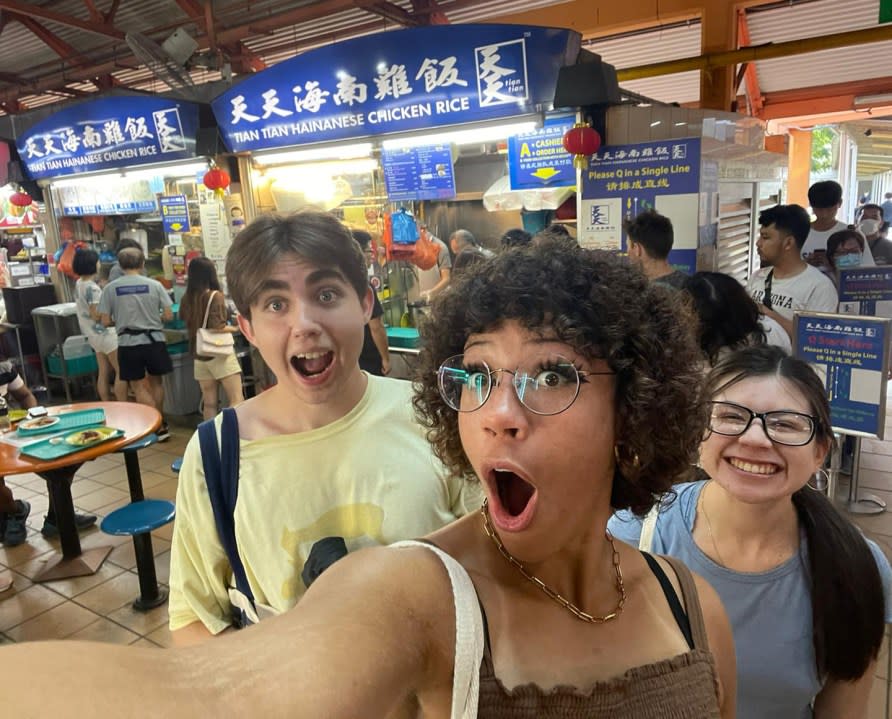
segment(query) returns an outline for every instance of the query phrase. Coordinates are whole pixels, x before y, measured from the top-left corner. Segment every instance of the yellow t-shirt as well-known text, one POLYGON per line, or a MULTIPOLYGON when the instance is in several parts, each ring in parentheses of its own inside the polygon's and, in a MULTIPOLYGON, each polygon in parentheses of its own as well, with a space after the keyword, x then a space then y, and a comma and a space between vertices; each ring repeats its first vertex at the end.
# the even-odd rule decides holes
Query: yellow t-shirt
MULTIPOLYGON (((410 382, 369 376, 366 392, 355 408, 342 419, 313 431, 240 442, 239 488, 235 514, 235 531, 238 548, 256 602, 284 611, 292 607, 306 590, 300 575, 313 543, 327 536, 343 536, 349 550, 423 536, 480 507, 483 495, 479 483, 447 477, 413 415, 410 382)), ((199 620, 215 635, 229 626, 231 568, 217 533, 207 490, 196 432, 187 446, 179 478, 170 572, 169 627, 173 631, 199 620)), ((216 419, 219 440, 221 416, 216 419)))

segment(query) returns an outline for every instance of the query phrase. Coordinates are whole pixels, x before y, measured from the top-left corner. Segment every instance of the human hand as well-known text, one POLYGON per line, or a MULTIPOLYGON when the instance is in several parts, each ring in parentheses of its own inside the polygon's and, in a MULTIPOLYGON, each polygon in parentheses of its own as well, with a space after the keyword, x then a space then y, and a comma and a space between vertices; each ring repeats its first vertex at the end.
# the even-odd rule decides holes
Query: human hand
POLYGON ((420 294, 420 298, 424 303, 429 304, 430 302, 430 298, 431 296, 429 291, 425 291, 420 294))
POLYGON ((382 375, 386 376, 390 374, 391 367, 390 358, 382 358, 381 369, 382 375))

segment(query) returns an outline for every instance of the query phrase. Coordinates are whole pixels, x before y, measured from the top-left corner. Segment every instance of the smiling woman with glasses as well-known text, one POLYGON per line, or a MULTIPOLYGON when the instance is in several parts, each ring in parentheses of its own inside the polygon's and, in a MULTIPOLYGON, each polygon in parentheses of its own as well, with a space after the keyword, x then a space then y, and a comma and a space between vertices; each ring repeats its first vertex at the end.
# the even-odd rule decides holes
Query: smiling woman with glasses
POLYGON ((700 465, 711 480, 678 485, 673 498, 643 520, 621 511, 608 525, 616 536, 682 560, 711 583, 723 600, 733 627, 738 661, 738 718, 743 719, 864 718, 885 621, 892 621, 892 572, 880 549, 837 512, 825 496, 808 485, 821 466, 832 442, 831 415, 823 384, 809 365, 770 346, 738 349, 719 362, 708 377, 705 389, 709 408, 708 429, 700 450, 700 465))

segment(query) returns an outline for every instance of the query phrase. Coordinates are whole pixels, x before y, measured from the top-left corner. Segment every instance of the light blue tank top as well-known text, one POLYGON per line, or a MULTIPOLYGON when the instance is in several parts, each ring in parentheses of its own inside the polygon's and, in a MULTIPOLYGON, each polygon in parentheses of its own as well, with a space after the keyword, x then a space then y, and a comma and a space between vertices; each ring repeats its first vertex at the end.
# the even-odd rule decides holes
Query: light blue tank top
MULTIPOLYGON (((741 573, 729 570, 712 561, 695 543, 692 536, 698 497, 706 482, 695 482, 675 486, 676 500, 661 511, 654 533, 651 552, 678 557, 693 571, 709 582, 721 598, 732 626, 736 650, 738 678, 737 695, 737 719, 809 719, 814 715, 809 704, 822 687, 816 672, 813 642, 810 588, 807 578, 807 548, 803 537, 799 554, 778 567, 763 573, 741 573)), ((615 514, 608 523, 608 530, 619 539, 637 547, 643 521, 626 510, 615 514)), ((892 621, 892 569, 878 546, 867 539, 878 566, 885 592, 886 622, 892 621)))

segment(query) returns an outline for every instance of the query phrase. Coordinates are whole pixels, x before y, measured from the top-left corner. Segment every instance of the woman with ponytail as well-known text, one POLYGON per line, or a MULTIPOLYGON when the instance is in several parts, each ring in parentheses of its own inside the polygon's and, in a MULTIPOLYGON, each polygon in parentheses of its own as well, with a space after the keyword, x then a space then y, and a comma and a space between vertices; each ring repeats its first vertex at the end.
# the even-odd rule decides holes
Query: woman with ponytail
POLYGON ((723 602, 731 621, 737 653, 739 719, 860 719, 864 718, 886 620, 892 622, 892 571, 881 550, 836 510, 824 495, 809 486, 809 480, 820 470, 833 441, 829 406, 823 384, 809 365, 770 345, 740 349, 722 358, 707 377, 706 394, 710 404, 709 427, 700 449, 700 465, 710 479, 677 486, 673 496, 643 520, 627 510, 616 514, 607 525, 615 537, 679 559, 713 585, 723 602))

